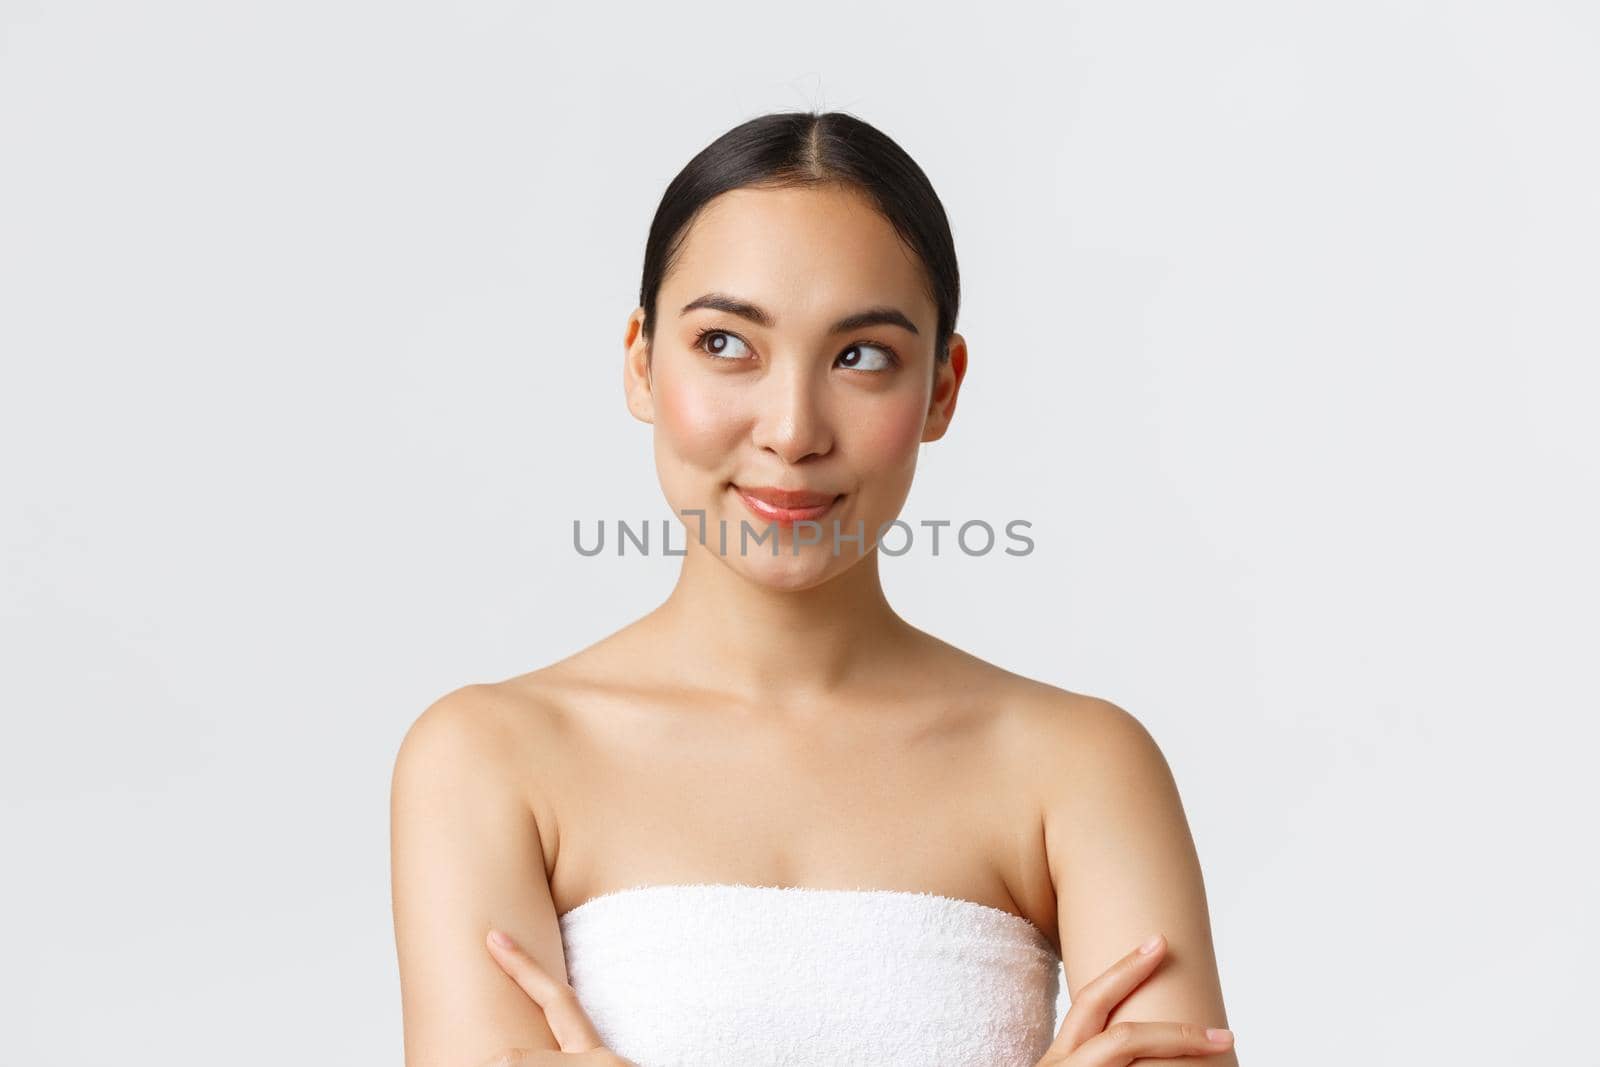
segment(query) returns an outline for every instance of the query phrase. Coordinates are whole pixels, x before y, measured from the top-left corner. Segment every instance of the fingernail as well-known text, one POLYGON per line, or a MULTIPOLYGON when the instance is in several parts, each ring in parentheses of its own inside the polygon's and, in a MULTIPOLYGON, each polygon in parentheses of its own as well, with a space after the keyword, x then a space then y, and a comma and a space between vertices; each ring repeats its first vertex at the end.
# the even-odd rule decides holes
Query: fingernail
POLYGON ((1208 1028, 1205 1033, 1208 1040, 1220 1043, 1225 1043, 1229 1041, 1234 1037, 1232 1033, 1229 1029, 1212 1028, 1208 1028))
POLYGON ((1158 948, 1162 939, 1162 934, 1156 934, 1139 947, 1141 954, 1151 954, 1158 948))
POLYGON ((492 929, 489 934, 490 939, 500 946, 509 948, 514 946, 512 940, 509 936, 497 929, 492 929))

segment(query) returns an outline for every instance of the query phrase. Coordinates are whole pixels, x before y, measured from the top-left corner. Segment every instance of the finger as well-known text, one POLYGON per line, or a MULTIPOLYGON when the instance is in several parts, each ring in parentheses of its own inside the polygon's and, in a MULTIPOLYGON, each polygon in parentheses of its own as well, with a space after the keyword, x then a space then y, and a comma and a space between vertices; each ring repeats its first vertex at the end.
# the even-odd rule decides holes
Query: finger
POLYGON ((1055 1040, 1047 1051, 1047 1055, 1060 1056, 1069 1053, 1105 1029, 1107 1019, 1121 1001, 1156 970, 1165 954, 1167 943, 1163 935, 1158 934, 1114 963, 1071 998, 1071 1005, 1055 1040))
POLYGON ((543 1010, 547 1023, 562 1052, 589 1052, 603 1047, 603 1042, 581 1005, 571 985, 554 979, 528 953, 501 931, 491 930, 486 942, 496 961, 543 1010), (507 937, 506 944, 501 944, 496 939, 497 934, 507 937))
POLYGON ((1125 1022, 1113 1024, 1091 1038, 1075 1052, 1071 1061, 1073 1067, 1127 1067, 1137 1059, 1213 1055, 1232 1049, 1233 1037, 1229 1030, 1209 1029, 1199 1024, 1170 1022, 1125 1022), (1223 1035, 1216 1038, 1207 1035, 1223 1035))

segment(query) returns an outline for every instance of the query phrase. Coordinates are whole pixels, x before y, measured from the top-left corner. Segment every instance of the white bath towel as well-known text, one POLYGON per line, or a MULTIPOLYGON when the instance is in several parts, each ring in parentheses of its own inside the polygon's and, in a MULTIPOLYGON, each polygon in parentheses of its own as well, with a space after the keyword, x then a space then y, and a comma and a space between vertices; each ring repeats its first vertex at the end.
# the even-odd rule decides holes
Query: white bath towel
POLYGON ((891 890, 846 890, 719 884, 637 886, 592 898, 559 918, 570 984, 609 1049, 643 1067, 765 1067, 769 1065, 816 1065, 820 1067, 1033 1067, 1053 1039, 1062 960, 1028 919, 984 904, 926 893, 891 890))

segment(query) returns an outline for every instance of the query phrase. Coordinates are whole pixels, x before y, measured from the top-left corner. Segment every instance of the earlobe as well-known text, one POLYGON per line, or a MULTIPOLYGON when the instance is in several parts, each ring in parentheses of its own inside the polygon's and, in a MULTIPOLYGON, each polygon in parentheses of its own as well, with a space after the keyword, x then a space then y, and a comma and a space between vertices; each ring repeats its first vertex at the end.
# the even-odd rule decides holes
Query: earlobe
POLYGON ((646 423, 653 423, 654 419, 653 397, 648 353, 638 360, 631 351, 625 365, 624 382, 625 395, 630 412, 639 420, 646 423))
POLYGON ((938 440, 943 437, 949 425, 950 405, 945 402, 943 389, 936 384, 934 396, 931 400, 925 419, 922 439, 924 443, 938 440))

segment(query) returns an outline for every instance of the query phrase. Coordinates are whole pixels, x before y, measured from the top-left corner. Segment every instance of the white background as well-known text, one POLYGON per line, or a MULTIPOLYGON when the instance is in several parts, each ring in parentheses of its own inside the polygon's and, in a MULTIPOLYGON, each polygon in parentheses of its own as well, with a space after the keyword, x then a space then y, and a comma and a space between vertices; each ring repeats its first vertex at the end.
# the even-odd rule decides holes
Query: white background
POLYGON ((0 435, 4 555, 0 1057, 6 1064, 400 1063, 401 1031, 388 884, 388 783, 397 744, 417 713, 447 690, 544 666, 645 613, 671 588, 675 559, 576 555, 571 520, 664 518, 646 427, 625 412, 619 368, 649 221, 665 184, 697 149, 737 122, 771 110, 842 108, 879 126, 922 163, 945 202, 961 259, 970 371, 952 433, 926 449, 905 518, 1028 518, 1038 547, 1030 557, 911 554, 883 563, 892 603, 913 622, 1010 669, 1117 702, 1145 722, 1173 764, 1203 860, 1230 1022, 1247 1065, 1592 1062, 1596 951, 1597 467, 1600 19, 1593 4, 1416 2, 887 5, 412 3, 6 3, 0 4, 0 435))

